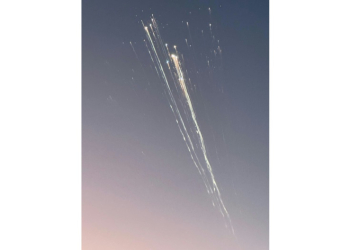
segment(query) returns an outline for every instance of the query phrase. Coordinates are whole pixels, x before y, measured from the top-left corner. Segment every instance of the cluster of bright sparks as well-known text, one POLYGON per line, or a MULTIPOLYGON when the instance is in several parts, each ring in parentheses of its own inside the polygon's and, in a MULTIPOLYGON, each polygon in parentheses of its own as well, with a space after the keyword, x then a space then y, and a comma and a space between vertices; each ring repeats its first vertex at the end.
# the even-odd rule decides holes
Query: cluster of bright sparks
MULTIPOLYGON (((175 53, 171 53, 168 44, 163 43, 160 33, 158 25, 154 17, 152 17, 151 22, 147 27, 142 21, 146 35, 148 44, 145 39, 145 44, 152 61, 155 69, 158 75, 163 81, 165 85, 169 105, 175 117, 178 126, 193 162, 197 169, 205 185, 207 191, 211 196, 213 206, 219 210, 224 219, 227 226, 234 232, 230 216, 224 204, 221 194, 214 176, 212 167, 207 155, 207 152, 203 136, 196 117, 196 113, 192 103, 191 97, 187 86, 191 84, 190 80, 186 75, 184 69, 184 57, 178 51, 176 46, 173 47, 175 53)), ((191 34, 188 22, 187 23, 190 41, 192 42, 191 34)), ((218 51, 221 55, 221 50, 218 45, 218 51)), ((212 36, 211 23, 209 27, 212 36)), ((209 9, 210 15, 211 10, 209 9)), ((188 44, 186 39, 187 47, 188 44)))

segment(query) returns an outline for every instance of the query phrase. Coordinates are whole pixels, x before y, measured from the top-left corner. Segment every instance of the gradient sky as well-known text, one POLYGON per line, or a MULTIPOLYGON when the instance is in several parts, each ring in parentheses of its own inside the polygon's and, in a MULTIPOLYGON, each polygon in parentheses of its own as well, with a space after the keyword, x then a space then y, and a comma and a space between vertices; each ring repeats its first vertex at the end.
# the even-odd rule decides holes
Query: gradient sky
POLYGON ((254 250, 268 250, 269 166, 269 28, 268 0, 190 1, 131 0, 127 1, 99 0, 84 0, 82 17, 82 132, 83 188, 82 204, 83 250, 227 250, 231 249, 254 250), (227 209, 231 216, 237 238, 227 229, 220 214, 212 205, 200 176, 190 157, 164 93, 164 84, 157 76, 143 41, 146 37, 140 21, 149 21, 152 13, 160 24, 162 37, 165 42, 177 45, 179 51, 189 58, 189 71, 193 72, 194 63, 203 73, 197 75, 190 73, 191 80, 201 89, 192 93, 192 98, 217 182, 227 209), (213 24, 213 32, 223 52, 222 61, 216 64, 218 68, 208 71, 200 53, 207 53, 210 46, 208 23, 213 24), (189 39, 186 21, 190 26, 197 60, 192 57, 185 44, 185 38, 189 39), (138 57, 137 59, 130 45, 130 40, 133 44, 138 57), (212 12, 211 19, 208 12, 209 6, 212 12), (204 29, 204 39, 200 34, 204 29))

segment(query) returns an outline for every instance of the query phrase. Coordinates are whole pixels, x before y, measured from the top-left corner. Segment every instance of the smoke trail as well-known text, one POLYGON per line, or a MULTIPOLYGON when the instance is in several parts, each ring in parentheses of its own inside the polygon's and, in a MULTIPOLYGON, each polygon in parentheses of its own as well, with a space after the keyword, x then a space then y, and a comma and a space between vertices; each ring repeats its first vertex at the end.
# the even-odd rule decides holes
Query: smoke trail
MULTIPOLYGON (((169 50, 168 45, 163 43, 156 20, 152 16, 150 28, 151 32, 149 31, 148 27, 143 24, 146 34, 153 56, 153 58, 149 50, 149 52, 153 62, 156 61, 156 64, 166 87, 168 97, 169 105, 175 117, 177 124, 190 154, 192 160, 202 178, 208 193, 212 196, 212 206, 216 207, 225 219, 225 224, 229 224, 232 232, 235 235, 230 216, 226 208, 216 181, 211 164, 208 158, 207 152, 204 140, 197 118, 187 86, 190 82, 185 75, 183 67, 183 63, 175 46, 174 45, 175 53, 171 54, 169 50), (171 81, 168 80, 171 79, 177 93, 178 98, 175 98, 174 92, 170 86, 171 81), (186 125, 182 114, 184 114, 187 121, 191 123, 186 125), (166 64, 168 71, 164 71, 163 65, 166 64), (205 166, 204 168, 202 163, 199 156, 201 156, 205 166), (180 111, 178 103, 180 103, 182 108, 180 113, 180 111), (195 146, 200 145, 196 149, 195 146)), ((211 34, 211 23, 210 26, 209 24, 211 34)))

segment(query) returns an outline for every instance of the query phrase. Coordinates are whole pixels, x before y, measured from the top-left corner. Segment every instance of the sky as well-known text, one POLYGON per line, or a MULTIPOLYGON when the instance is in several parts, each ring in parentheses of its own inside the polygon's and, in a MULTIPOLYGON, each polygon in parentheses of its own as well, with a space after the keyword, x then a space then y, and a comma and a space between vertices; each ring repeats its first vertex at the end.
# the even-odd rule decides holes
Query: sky
MULTIPOLYGON (((157 1, 153 0, 141 1, 84 0, 82 4, 82 220, 82 244, 84 250, 109 250, 113 249, 134 250, 227 250, 231 249, 254 250, 264 250, 269 248, 269 7, 268 1, 157 1), (171 108, 166 85, 159 71, 159 66, 151 60, 156 59, 141 21, 148 26, 151 22, 152 13, 157 22, 162 40, 170 46, 171 53, 175 53, 173 46, 177 46, 179 58, 183 56, 183 68, 190 97, 199 127, 205 143, 206 151, 224 205, 231 221, 220 213, 218 206, 213 206, 213 195, 208 194, 205 184, 195 165, 171 108), (234 235, 230 229, 230 222, 234 230, 234 235)), ((204 166, 201 148, 192 117, 188 112, 188 105, 182 92, 176 92, 174 81, 172 87, 181 114, 196 148, 194 152, 198 154, 204 166)), ((161 62, 166 69, 165 57, 161 57, 161 62)))

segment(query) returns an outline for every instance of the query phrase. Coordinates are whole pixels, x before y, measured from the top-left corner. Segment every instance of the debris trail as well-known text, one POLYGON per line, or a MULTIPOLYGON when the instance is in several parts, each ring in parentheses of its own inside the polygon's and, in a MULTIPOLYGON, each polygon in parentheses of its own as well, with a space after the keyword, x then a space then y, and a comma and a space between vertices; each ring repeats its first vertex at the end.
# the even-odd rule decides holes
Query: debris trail
MULTIPOLYGON (((137 54, 135 49, 131 41, 130 40, 130 44, 133 51, 135 55, 137 60, 139 63, 141 67, 144 72, 145 74, 146 72, 142 64, 140 58, 139 60, 138 54, 137 54)), ((149 79, 148 81, 147 79, 148 85, 150 85, 149 79)), ((147 47, 147 44, 146 45, 147 47)))
POLYGON ((192 159, 200 174, 205 184, 208 193, 213 193, 210 186, 206 176, 205 171, 201 165, 198 157, 194 149, 193 144, 186 127, 174 97, 171 89, 169 85, 168 79, 166 75, 161 62, 157 51, 154 45, 153 40, 151 36, 147 26, 145 26, 145 32, 146 30, 147 37, 155 56, 159 70, 165 83, 167 88, 167 92, 169 96, 169 105, 174 115, 175 115, 178 126, 189 151, 192 159), (180 124, 179 122, 180 119, 180 124))
MULTIPOLYGON (((145 31, 149 46, 146 45, 152 60, 165 85, 169 105, 175 117, 176 122, 190 154, 191 158, 199 173, 205 185, 207 192, 211 196, 213 206, 217 208, 225 220, 225 224, 229 226, 234 236, 235 234, 230 216, 223 201, 222 196, 216 181, 211 164, 208 157, 205 142, 200 127, 198 123, 196 114, 188 88, 192 85, 190 80, 186 75, 187 70, 184 70, 184 58, 177 49, 176 45, 172 47, 176 50, 171 54, 168 44, 164 44, 161 37, 157 23, 153 15, 149 27, 142 22, 145 31)), ((187 24, 190 40, 193 45, 191 34, 188 23, 187 24)), ((212 38, 213 37, 210 23, 209 27, 212 38)), ((219 46, 218 52, 221 54, 221 50, 219 46)), ((210 7, 208 12, 211 14, 210 7)), ((188 46, 186 38, 186 44, 188 46)))
POLYGON ((190 40, 192 46, 193 42, 190 29, 189 24, 187 21, 187 26, 190 40))
POLYGON ((133 45, 131 41, 130 40, 130 44, 135 55, 138 61, 140 61, 140 60, 137 54, 133 45))

